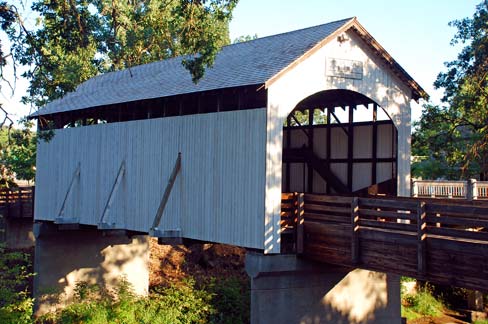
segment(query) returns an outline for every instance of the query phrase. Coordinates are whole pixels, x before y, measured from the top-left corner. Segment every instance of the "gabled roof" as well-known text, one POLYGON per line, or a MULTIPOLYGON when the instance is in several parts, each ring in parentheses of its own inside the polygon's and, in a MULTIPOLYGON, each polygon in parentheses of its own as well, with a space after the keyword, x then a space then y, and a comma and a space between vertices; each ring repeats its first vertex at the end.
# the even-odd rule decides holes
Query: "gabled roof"
POLYGON ((414 99, 427 96, 423 90, 359 24, 355 18, 349 18, 326 24, 226 46, 217 54, 213 67, 207 69, 203 78, 196 84, 192 82, 190 74, 181 64, 183 56, 133 67, 125 70, 107 73, 90 79, 79 85, 75 91, 67 94, 62 98, 47 104, 35 113, 31 117, 133 101, 158 98, 170 96, 218 89, 252 85, 268 85, 307 55, 323 45, 340 33, 351 28, 367 33, 363 37, 386 61, 399 76, 412 90, 414 94, 414 99))

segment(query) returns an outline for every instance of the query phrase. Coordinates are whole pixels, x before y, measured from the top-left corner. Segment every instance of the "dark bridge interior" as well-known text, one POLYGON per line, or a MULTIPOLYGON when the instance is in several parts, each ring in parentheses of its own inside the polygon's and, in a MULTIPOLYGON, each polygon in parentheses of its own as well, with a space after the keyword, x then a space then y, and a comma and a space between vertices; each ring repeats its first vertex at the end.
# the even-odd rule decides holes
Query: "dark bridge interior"
POLYGON ((362 195, 375 194, 396 195, 397 173, 397 131, 392 121, 385 111, 374 101, 359 93, 346 90, 329 90, 317 93, 301 101, 289 115, 283 129, 283 192, 301 192, 321 194, 362 195))

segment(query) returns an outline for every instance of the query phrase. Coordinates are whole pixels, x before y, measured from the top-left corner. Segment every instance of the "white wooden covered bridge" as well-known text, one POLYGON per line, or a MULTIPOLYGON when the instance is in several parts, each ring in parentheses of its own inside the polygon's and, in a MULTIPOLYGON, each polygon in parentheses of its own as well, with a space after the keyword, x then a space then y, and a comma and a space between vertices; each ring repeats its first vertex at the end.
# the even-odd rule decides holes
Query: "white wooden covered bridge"
POLYGON ((282 192, 351 193, 393 179, 393 188, 401 195, 409 194, 410 143, 410 101, 426 96, 425 92, 391 57, 356 20, 352 18, 224 47, 202 79, 196 85, 181 64, 182 57, 135 67, 98 76, 83 83, 73 92, 46 105, 35 114, 41 130, 54 124, 56 134, 51 141, 38 145, 35 220, 89 225, 149 233, 177 159, 181 154, 181 165, 157 229, 160 235, 176 235, 197 240, 226 243, 276 253, 280 252, 280 205, 282 192), (303 113, 302 124, 294 117, 297 111, 303 113))
MULTIPOLYGON (((427 273, 425 242, 416 229, 422 229, 425 213, 414 203, 381 202, 377 204, 349 197, 376 194, 410 196, 410 161, 411 101, 428 97, 425 92, 353 17, 304 29, 227 46, 220 51, 213 66, 198 83, 194 84, 180 57, 98 76, 83 83, 73 92, 48 104, 31 117, 38 119, 40 131, 54 126, 55 134, 52 140, 38 144, 35 207, 34 216, 38 226, 38 251, 48 251, 63 243, 52 238, 60 233, 51 228, 90 228, 97 233, 119 230, 165 238, 177 238, 230 244, 250 249, 248 272, 252 278, 252 305, 268 304, 270 289, 266 274, 279 272, 288 276, 305 271, 310 278, 322 278, 323 272, 310 274, 310 266, 300 267, 304 259, 271 259, 283 256, 288 224, 282 217, 305 210, 305 230, 310 229, 304 247, 296 227, 291 249, 313 259, 353 268, 368 258, 360 256, 359 243, 368 246, 358 233, 361 211, 370 215, 364 221, 382 231, 405 227, 401 241, 408 245, 409 259, 398 269, 410 275, 427 273), (323 198, 327 195, 344 195, 350 198, 323 198), (393 224, 376 223, 393 218, 393 224), (337 255, 327 254, 327 244, 337 255), (261 296, 259 279, 265 288, 261 296), (306 193, 304 197, 290 192, 306 193)), ((364 299, 356 304, 373 305, 365 313, 384 317, 376 322, 392 323, 399 319, 399 307, 385 306, 386 314, 378 315, 378 301, 364 304, 364 300, 396 293, 395 279, 376 277, 373 291, 365 290, 364 299)), ((291 305, 276 307, 284 319, 303 313, 295 308, 308 298, 320 297, 312 294, 306 297, 279 287, 276 294, 290 293, 282 301, 290 301, 291 305)), ((79 272, 71 266, 58 270, 46 262, 41 270, 58 271, 65 281, 71 278, 63 272, 79 272)), ((388 272, 396 269, 379 267, 375 247, 375 260, 358 267, 388 272)), ((340 286, 329 272, 325 281, 330 292, 340 286)), ((367 274, 342 282, 363 284, 373 277, 367 274)), ((262 310, 253 312, 252 321, 268 323, 262 310)), ((65 247, 72 249, 86 234, 81 233, 65 247)), ((342 279, 352 273, 349 269, 332 271, 342 279)), ((42 252, 38 264, 54 253, 42 252)), ((49 283, 52 278, 40 275, 37 280, 49 283)), ((379 255, 404 257, 401 252, 379 255)), ((354 289, 351 298, 359 298, 354 289)), ((388 247, 400 249, 398 243, 388 247)))

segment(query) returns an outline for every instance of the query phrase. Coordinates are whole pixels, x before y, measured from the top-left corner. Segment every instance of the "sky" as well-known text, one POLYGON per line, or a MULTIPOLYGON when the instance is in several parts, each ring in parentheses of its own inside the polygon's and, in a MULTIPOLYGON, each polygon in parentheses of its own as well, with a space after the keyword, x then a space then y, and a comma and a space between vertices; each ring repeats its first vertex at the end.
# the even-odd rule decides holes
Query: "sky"
MULTIPOLYGON (((230 27, 231 40, 243 35, 256 35, 262 37, 317 25, 345 18, 356 16, 360 22, 372 35, 393 57, 429 94, 433 103, 438 104, 443 92, 434 90, 433 84, 439 72, 444 71, 444 62, 454 60, 462 47, 450 47, 450 41, 456 32, 456 28, 447 26, 450 21, 472 16, 476 6, 482 0, 401 0, 300 0, 240 0, 234 12, 230 27)), ((17 119, 29 113, 30 109, 19 103, 20 98, 24 95, 28 82, 19 78, 13 98, 5 91, 0 98, 4 108, 17 119)), ((412 119, 419 119, 421 112, 421 105, 412 103, 412 119)))

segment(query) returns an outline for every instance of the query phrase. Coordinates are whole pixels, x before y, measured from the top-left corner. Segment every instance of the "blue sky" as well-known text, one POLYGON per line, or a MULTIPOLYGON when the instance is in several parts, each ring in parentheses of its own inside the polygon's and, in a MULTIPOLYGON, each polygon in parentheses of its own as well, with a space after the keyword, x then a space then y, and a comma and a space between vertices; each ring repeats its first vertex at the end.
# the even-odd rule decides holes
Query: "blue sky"
MULTIPOLYGON (((360 22, 373 36, 431 96, 434 103, 439 103, 442 92, 434 90, 432 85, 437 75, 444 67, 443 63, 454 59, 461 48, 450 46, 450 41, 456 32, 455 28, 447 26, 450 21, 472 16, 476 6, 481 0, 411 0, 407 1, 365 0, 261 0, 240 0, 234 12, 234 17, 230 26, 231 40, 243 35, 257 35, 261 37, 312 26, 340 19, 356 16, 360 22)), ((18 80, 16 93, 13 98, 5 94, 0 99, 8 111, 19 117, 29 113, 29 109, 18 102, 20 97, 24 94, 27 83, 23 80, 18 80)), ((413 119, 419 118, 421 110, 420 105, 413 105, 413 119)))
MULTIPOLYGON (((304 0, 300 1, 282 0, 240 0, 234 12, 234 17, 230 26, 231 40, 241 35, 252 35, 256 34, 260 37, 312 26, 340 19, 356 16, 360 22, 372 35, 415 80, 430 94, 433 102, 438 104, 442 95, 442 91, 435 91, 432 84, 440 71, 444 69, 444 62, 455 59, 461 47, 450 46, 450 42, 456 31, 455 27, 449 27, 448 23, 453 20, 470 17, 474 14, 476 5, 482 0, 411 0, 405 1, 368 0, 304 0)), ((413 105, 412 118, 419 118, 421 111, 421 106, 413 105)))

